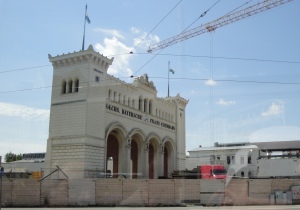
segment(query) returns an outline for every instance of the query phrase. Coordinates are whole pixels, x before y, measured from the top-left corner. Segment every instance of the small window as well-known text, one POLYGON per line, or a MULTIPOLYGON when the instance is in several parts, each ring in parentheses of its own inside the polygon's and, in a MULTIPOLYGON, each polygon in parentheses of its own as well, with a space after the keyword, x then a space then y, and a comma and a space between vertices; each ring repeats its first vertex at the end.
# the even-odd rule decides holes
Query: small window
POLYGON ((235 164, 235 156, 232 156, 232 164, 235 164))
POLYGON ((128 106, 131 107, 131 99, 132 98, 128 97, 128 106))
POLYGON ((231 164, 231 160, 230 156, 227 156, 227 164, 231 164))
POLYGON ((142 108, 142 99, 143 98, 139 97, 139 106, 138 108, 141 112, 142 108))
POLYGON ((111 99, 111 90, 109 90, 108 93, 108 99, 111 99))
POLYGON ((251 156, 248 156, 248 164, 251 164, 252 163, 251 156))
POLYGON ((71 80, 69 80, 68 85, 68 93, 72 93, 73 83, 73 81, 71 80))
POLYGON ((241 172, 241 177, 244 177, 244 171, 241 172))
POLYGON ((62 84, 62 92, 60 93, 65 94, 66 93, 67 85, 66 81, 63 81, 62 84))
POLYGON ((75 82, 75 87, 74 92, 79 92, 79 79, 76 79, 75 82))
POLYGON ((97 76, 95 76, 95 82, 99 82, 100 80, 101 79, 97 76))
POLYGON ((244 157, 240 157, 240 164, 244 164, 244 157))

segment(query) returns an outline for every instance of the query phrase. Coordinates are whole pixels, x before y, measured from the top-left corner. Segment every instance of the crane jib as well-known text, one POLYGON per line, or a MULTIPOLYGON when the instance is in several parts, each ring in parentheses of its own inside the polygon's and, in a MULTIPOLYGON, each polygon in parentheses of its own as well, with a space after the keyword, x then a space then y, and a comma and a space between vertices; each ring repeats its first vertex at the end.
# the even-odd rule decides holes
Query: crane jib
POLYGON ((215 31, 216 29, 229 24, 240 20, 245 18, 259 13, 276 7, 293 1, 294 0, 266 0, 262 2, 248 7, 242 10, 235 12, 227 14, 215 20, 205 24, 189 30, 177 35, 157 43, 150 45, 147 51, 149 53, 162 49, 182 41, 186 40, 204 33, 215 31))

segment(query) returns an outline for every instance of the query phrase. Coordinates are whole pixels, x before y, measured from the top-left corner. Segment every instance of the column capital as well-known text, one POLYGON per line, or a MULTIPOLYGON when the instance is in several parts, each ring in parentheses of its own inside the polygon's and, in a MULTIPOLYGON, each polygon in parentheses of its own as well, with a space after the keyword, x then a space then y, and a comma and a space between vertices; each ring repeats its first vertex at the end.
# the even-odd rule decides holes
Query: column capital
POLYGON ((131 148, 131 144, 132 138, 128 137, 127 136, 126 141, 125 148, 131 148))
POLYGON ((160 149, 162 150, 158 151, 162 154, 164 154, 164 144, 160 144, 160 149))
POLYGON ((144 146, 144 150, 145 152, 149 152, 149 144, 150 146, 149 142, 145 142, 144 146))

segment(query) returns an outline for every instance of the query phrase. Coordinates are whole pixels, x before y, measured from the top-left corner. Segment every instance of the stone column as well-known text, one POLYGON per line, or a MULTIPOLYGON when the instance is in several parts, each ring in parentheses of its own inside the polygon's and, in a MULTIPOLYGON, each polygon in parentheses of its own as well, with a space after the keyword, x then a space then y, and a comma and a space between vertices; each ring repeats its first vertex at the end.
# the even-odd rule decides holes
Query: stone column
POLYGON ((158 170, 157 172, 158 176, 164 176, 164 146, 162 143, 160 146, 160 150, 158 152, 158 163, 157 167, 158 165, 157 170, 158 170))
POLYGON ((144 156, 143 173, 142 177, 146 179, 150 178, 149 177, 149 143, 145 143, 144 146, 144 156))
POLYGON ((131 159, 131 140, 132 140, 131 138, 127 138, 126 140, 124 156, 123 165, 123 172, 127 179, 130 178, 130 179, 132 178, 131 173, 130 167, 131 159))

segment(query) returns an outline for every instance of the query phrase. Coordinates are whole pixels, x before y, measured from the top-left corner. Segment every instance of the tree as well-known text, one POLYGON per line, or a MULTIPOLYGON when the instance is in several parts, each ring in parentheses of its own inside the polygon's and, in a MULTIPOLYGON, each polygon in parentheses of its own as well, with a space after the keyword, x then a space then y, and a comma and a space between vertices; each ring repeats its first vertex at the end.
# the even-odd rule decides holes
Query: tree
POLYGON ((6 154, 4 158, 6 163, 18 160, 22 160, 22 154, 18 154, 18 155, 11 152, 10 152, 6 154))

